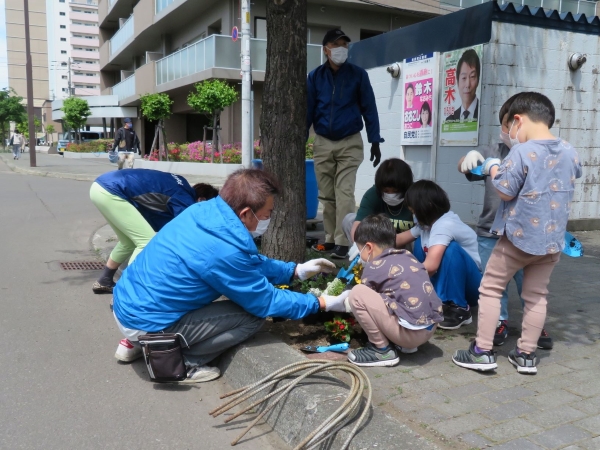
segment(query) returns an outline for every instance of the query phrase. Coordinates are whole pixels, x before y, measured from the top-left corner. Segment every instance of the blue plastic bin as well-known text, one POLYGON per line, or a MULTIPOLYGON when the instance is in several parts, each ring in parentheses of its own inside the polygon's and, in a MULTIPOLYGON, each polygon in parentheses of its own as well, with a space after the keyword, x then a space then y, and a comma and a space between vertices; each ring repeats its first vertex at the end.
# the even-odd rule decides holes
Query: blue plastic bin
MULTIPOLYGON (((313 219, 317 216, 318 206, 318 190, 313 160, 306 160, 306 202, 307 220, 313 219)), ((263 164, 261 159, 252 159, 252 167, 262 170, 263 168, 263 164)))

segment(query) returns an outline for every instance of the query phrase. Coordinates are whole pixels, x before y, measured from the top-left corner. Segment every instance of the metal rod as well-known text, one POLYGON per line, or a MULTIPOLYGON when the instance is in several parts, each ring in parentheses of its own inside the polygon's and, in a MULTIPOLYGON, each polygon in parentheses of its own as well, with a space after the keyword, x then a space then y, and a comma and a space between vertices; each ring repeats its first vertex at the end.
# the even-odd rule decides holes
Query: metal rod
POLYGON ((242 0, 241 5, 241 31, 242 35, 241 44, 242 96, 241 94, 242 112, 241 120, 242 124, 242 165, 247 168, 251 168, 252 153, 253 147, 252 143, 251 122, 252 124, 251 115, 252 114, 251 107, 252 103, 251 96, 252 83, 251 79, 252 73, 250 43, 250 0, 242 0))
POLYGON ((34 116, 34 96, 33 85, 32 62, 30 43, 29 9, 29 0, 24 0, 24 21, 25 27, 26 61, 27 105, 29 132, 30 167, 36 167, 36 140, 34 116))

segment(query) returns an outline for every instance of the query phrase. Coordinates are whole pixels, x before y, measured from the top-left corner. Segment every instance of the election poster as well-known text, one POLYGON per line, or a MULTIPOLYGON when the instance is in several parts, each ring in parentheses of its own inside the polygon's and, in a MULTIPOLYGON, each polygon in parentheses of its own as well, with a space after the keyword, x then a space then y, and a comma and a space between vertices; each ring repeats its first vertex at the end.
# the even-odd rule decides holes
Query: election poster
POLYGON ((478 145, 478 136, 481 90, 481 65, 483 46, 478 45, 473 47, 443 53, 441 62, 443 71, 442 81, 440 119, 442 121, 440 133, 440 146, 467 146, 478 145))
POLYGON ((434 113, 435 97, 435 90, 438 72, 437 59, 437 54, 431 53, 403 60, 403 78, 402 82, 403 94, 402 125, 401 145, 432 145, 433 141, 435 121, 434 113))

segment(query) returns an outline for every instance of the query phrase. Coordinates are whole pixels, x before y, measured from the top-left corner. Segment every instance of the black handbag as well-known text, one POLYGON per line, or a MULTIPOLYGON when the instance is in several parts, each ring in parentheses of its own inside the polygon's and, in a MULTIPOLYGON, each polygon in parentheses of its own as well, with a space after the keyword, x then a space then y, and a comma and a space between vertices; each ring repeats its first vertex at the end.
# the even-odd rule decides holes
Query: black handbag
POLYGON ((142 347, 145 361, 151 381, 160 382, 175 382, 184 380, 187 376, 187 372, 184 361, 183 354, 183 349, 181 344, 180 337, 183 338, 180 334, 154 333, 143 335, 139 335, 138 340, 142 347))

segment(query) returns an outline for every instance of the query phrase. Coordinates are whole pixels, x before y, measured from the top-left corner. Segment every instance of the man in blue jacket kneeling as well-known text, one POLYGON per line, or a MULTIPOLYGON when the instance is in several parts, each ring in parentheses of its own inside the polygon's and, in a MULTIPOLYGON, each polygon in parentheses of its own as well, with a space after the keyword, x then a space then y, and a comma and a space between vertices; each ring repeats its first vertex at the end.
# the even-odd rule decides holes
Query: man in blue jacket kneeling
POLYGON ((316 134, 314 145, 314 162, 320 201, 323 205, 323 218, 325 233, 325 244, 313 247, 315 250, 331 253, 331 257, 343 259, 348 255, 349 243, 341 224, 346 215, 356 211, 356 203, 354 195, 357 171, 364 158, 363 142, 360 133, 363 128, 363 118, 366 125, 368 141, 371 145, 371 160, 375 168, 381 160, 380 142, 384 142, 380 135, 380 128, 374 94, 366 71, 361 68, 346 61, 350 39, 339 29, 332 29, 327 32, 323 40, 323 50, 327 58, 326 62, 312 71, 307 78, 307 134, 312 125, 316 134))
POLYGON ((336 266, 326 259, 315 259, 302 264, 288 263, 270 259, 258 253, 253 238, 262 234, 267 230, 274 205, 274 198, 279 192, 279 183, 273 175, 260 170, 242 169, 230 175, 217 198, 190 206, 162 229, 149 243, 124 273, 114 289, 114 315, 120 330, 125 337, 120 343, 115 356, 119 360, 129 362, 139 358, 142 353, 136 337, 147 332, 181 333, 190 347, 183 350, 188 372, 187 384, 208 381, 220 375, 219 368, 206 365, 227 349, 247 339, 259 330, 267 316, 298 319, 322 310, 331 311, 346 311, 344 301, 348 295, 318 297, 277 289, 274 285, 290 283, 294 277, 304 280, 322 272, 331 272, 336 266), (224 295, 228 300, 214 301, 224 295))

